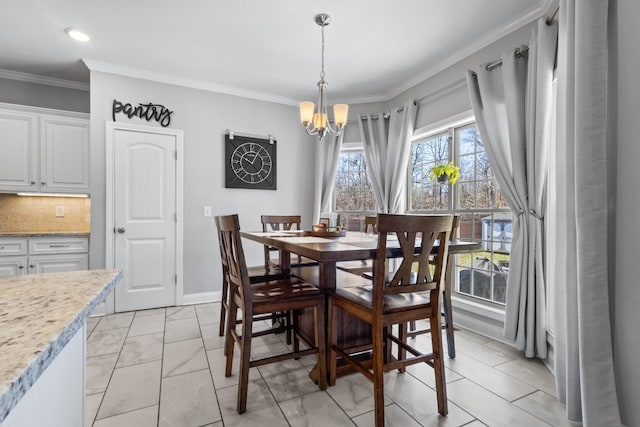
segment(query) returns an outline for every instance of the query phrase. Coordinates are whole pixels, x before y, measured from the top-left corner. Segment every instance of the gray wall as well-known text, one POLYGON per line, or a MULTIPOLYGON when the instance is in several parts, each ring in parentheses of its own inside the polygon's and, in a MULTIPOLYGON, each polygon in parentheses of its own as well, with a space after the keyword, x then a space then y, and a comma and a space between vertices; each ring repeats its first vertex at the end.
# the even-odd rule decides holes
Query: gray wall
MULTIPOLYGON (((304 228, 310 228, 313 205, 313 195, 315 139, 307 136, 299 123, 297 107, 253 100, 98 72, 91 72, 91 132, 92 228, 90 254, 92 268, 103 267, 105 262, 105 123, 111 120, 111 107, 114 98, 123 102, 153 102, 162 104, 174 111, 171 128, 184 130, 184 294, 220 291, 220 261, 213 219, 203 217, 203 206, 213 206, 213 215, 239 213, 242 228, 246 230, 260 230, 260 214, 302 214, 304 228), (260 135, 273 135, 277 138, 278 186, 277 191, 224 189, 224 133, 227 128, 236 132, 260 135)), ((261 246, 248 242, 245 248, 248 264, 260 264, 262 255, 261 246)), ((116 120, 153 126, 153 123, 119 116, 116 120)))
POLYGON ((613 106, 617 111, 617 177, 616 229, 615 276, 614 349, 618 391, 624 421, 628 427, 640 426, 640 336, 638 329, 640 322, 640 265, 638 261, 640 253, 640 192, 637 187, 640 180, 640 143, 638 139, 638 113, 640 109, 640 83, 637 78, 640 68, 640 28, 637 23, 637 19, 640 15, 640 3, 636 0, 613 0, 612 36, 617 42, 617 52, 612 52, 614 62, 611 73, 617 83, 617 102, 613 106))
POLYGON ((80 90, 64 88, 8 79, 0 78, 0 102, 71 111, 89 113, 89 92, 80 90))

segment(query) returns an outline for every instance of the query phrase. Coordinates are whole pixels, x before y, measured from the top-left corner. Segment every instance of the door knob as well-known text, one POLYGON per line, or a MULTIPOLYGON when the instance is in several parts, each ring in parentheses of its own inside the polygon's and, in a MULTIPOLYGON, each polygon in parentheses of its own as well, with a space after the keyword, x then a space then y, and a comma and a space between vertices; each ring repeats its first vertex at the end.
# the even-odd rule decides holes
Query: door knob
POLYGON ((125 233, 126 230, 125 227, 119 227, 118 229, 117 227, 117 232, 120 233, 125 233))

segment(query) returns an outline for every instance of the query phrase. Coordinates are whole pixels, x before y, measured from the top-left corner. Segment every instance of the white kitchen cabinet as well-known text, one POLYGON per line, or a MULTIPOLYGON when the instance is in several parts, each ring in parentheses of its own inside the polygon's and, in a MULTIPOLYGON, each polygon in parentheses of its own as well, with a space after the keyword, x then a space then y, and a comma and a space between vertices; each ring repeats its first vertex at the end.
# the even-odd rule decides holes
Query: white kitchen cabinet
POLYGON ((39 119, 37 115, 18 111, 0 110, 0 159, 0 190, 5 191, 33 191, 38 188, 36 179, 39 175, 39 119))
POLYGON ((27 268, 28 264, 26 256, 18 257, 6 257, 0 256, 0 277, 11 276, 15 276, 19 275, 26 274, 28 270, 27 268))
POLYGON ((0 192, 89 193, 89 121, 86 114, 67 112, 32 107, 14 106, 7 104, 0 104, 0 154, 0 192))
POLYGON ((41 138, 41 181, 40 190, 44 192, 75 193, 89 193, 89 124, 87 120, 48 116, 44 116, 40 118, 41 138))
POLYGON ((50 237, 11 238, 0 238, 0 276, 8 276, 28 274, 75 271, 88 269, 88 238, 71 236, 50 237))

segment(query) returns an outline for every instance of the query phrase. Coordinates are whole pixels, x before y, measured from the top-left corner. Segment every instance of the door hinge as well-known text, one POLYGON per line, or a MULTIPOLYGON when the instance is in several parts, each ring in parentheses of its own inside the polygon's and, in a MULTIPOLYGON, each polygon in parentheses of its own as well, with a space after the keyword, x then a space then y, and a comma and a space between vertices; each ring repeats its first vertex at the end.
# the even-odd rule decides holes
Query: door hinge
POLYGON ((177 222, 177 213, 174 212, 174 222, 177 222))
POLYGON ((176 149, 175 154, 175 159, 178 159, 178 152, 176 149))
POLYGON ((174 277, 175 282, 177 285, 178 281, 178 278, 177 273, 174 277))

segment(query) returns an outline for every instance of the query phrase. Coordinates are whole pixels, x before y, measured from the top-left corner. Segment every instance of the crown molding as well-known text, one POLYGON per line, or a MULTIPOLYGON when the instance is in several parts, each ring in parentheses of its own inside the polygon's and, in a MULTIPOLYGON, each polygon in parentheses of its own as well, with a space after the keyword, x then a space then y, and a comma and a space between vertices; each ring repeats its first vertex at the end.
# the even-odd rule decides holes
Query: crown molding
POLYGON ((0 69, 0 78, 39 84, 83 91, 89 91, 89 84, 87 83, 67 80, 44 76, 8 70, 0 69))
POLYGON ((279 96, 262 92, 248 90, 230 86, 194 79, 177 77, 172 75, 154 72, 137 68, 87 59, 82 59, 89 70, 142 79, 162 83, 230 95, 286 105, 297 106, 300 101, 287 97, 279 96))
POLYGON ((548 11, 550 4, 555 0, 543 0, 539 6, 505 24, 505 25, 495 31, 480 38, 474 43, 461 50, 454 53, 441 61, 436 65, 426 70, 412 79, 395 88, 384 96, 384 100, 390 100, 440 72, 445 70, 460 61, 468 57, 518 29, 528 24, 544 15, 548 11))

